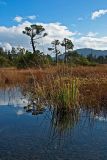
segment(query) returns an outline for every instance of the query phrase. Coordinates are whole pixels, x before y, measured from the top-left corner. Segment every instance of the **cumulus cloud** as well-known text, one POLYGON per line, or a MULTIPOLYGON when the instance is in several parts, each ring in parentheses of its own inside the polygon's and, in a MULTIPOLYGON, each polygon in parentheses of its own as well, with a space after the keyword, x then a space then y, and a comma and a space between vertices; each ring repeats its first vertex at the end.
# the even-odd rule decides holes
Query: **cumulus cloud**
POLYGON ((96 32, 89 32, 85 35, 84 35, 80 34, 82 35, 78 38, 75 38, 74 36, 74 41, 73 41, 75 45, 76 49, 79 48, 91 48, 99 50, 107 50, 107 36, 98 36, 100 35, 96 32))
POLYGON ((18 16, 17 15, 14 19, 14 21, 18 22, 22 22, 23 18, 24 17, 18 16))
POLYGON ((24 23, 20 24, 19 24, 16 26, 9 27, 1 26, 0 27, 0 42, 4 44, 4 43, 8 43, 12 46, 22 46, 28 49, 29 49, 29 37, 26 36, 22 34, 23 29, 27 26, 31 25, 31 23, 26 21, 24 23))
POLYGON ((86 35, 89 37, 94 37, 99 34, 96 32, 90 32, 86 35))
POLYGON ((30 16, 28 16, 28 19, 33 20, 37 19, 36 18, 36 16, 34 15, 30 16))
POLYGON ((12 49, 12 47, 10 43, 0 43, 0 47, 2 47, 4 51, 11 51, 12 49))
POLYGON ((2 44, 5 51, 11 50, 12 48, 11 44, 7 43, 3 43, 5 44, 2 44))
POLYGON ((84 36, 79 38, 74 40, 76 47, 77 48, 91 48, 101 50, 107 50, 107 37, 92 37, 84 36))
POLYGON ((31 16, 21 17, 23 16, 18 16, 14 17, 14 19, 13 20, 19 23, 23 21, 24 19, 24 21, 27 20, 35 20, 36 19, 36 15, 29 15, 31 16))
MULTIPOLYGON (((22 46, 27 49, 31 49, 30 40, 28 36, 22 34, 22 32, 26 26, 29 26, 33 23, 26 21, 21 24, 19 24, 15 26, 10 27, 0 26, 0 42, 3 43, 9 43, 13 46, 22 46)), ((48 34, 48 36, 47 36, 40 41, 40 43, 39 47, 42 48, 43 48, 43 45, 45 49, 54 39, 64 40, 62 39, 66 37, 69 38, 76 34, 76 33, 71 32, 67 27, 59 23, 36 23, 42 25, 43 25, 45 29, 48 34)))
MULTIPOLYGON (((107 49, 107 36, 99 37, 98 33, 96 33, 90 32, 85 35, 81 34, 78 32, 73 32, 68 29, 67 26, 63 25, 59 23, 38 23, 36 24, 43 25, 45 29, 48 34, 49 35, 45 37, 39 41, 39 45, 37 49, 41 49, 42 51, 47 52, 47 49, 50 45, 53 40, 58 39, 61 41, 66 37, 66 38, 70 38, 73 42, 75 46, 75 48, 87 48, 102 49, 107 49)), ((23 47, 29 50, 32 50, 30 42, 30 38, 22 33, 22 32, 26 26, 30 26, 32 23, 28 21, 24 21, 23 23, 14 26, 8 27, 4 26, 0 26, 0 46, 2 46, 6 49, 8 49, 10 50, 12 46, 17 47, 23 47)))
POLYGON ((106 14, 107 14, 107 9, 104 10, 104 9, 100 10, 99 10, 92 13, 91 19, 94 20, 97 18, 98 18, 106 14))
POLYGON ((60 41, 64 39, 62 38, 68 37, 66 38, 71 38, 72 36, 76 34, 76 33, 70 31, 66 26, 62 25, 59 23, 52 23, 46 24, 42 23, 38 23, 38 24, 43 25, 45 29, 48 34, 48 35, 49 36, 45 37, 45 41, 44 42, 48 44, 50 44, 48 43, 56 39, 59 39, 60 41))

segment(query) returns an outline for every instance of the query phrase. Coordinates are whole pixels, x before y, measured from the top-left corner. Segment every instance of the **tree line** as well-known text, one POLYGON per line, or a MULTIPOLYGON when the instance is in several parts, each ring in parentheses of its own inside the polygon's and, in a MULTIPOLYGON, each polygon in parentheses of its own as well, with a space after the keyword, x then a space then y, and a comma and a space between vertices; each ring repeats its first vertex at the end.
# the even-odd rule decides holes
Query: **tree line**
POLYGON ((23 34, 24 34, 30 37, 30 43, 32 47, 32 52, 29 51, 19 47, 17 48, 12 47, 12 50, 10 51, 4 51, 2 47, 0 49, 0 67, 9 67, 13 66, 18 68, 37 67, 45 67, 49 65, 55 65, 59 63, 64 63, 70 65, 91 65, 102 64, 107 63, 107 56, 104 57, 102 56, 97 57, 92 55, 92 54, 85 56, 81 55, 76 51, 72 50, 74 49, 74 45, 72 41, 70 39, 66 38, 65 37, 61 43, 58 39, 57 39, 51 42, 51 47, 48 47, 47 51, 55 54, 55 57, 53 58, 49 55, 51 54, 46 54, 37 49, 38 45, 38 40, 47 36, 49 35, 45 32, 45 28, 41 25, 32 25, 29 27, 25 27, 23 34), (60 57, 62 56, 62 51, 64 51, 63 58, 60 57))

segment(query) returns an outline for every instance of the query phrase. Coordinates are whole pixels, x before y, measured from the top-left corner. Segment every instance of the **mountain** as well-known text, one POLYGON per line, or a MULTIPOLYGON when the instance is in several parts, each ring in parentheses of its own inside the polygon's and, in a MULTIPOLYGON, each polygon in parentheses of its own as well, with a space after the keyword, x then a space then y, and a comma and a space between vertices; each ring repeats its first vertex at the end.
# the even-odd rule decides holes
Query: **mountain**
POLYGON ((95 55, 97 56, 95 57, 102 56, 106 56, 107 54, 107 50, 97 50, 89 48, 83 48, 81 49, 77 49, 77 52, 82 55, 86 56, 90 54, 95 55))
MULTIPOLYGON (((75 50, 76 51, 81 55, 86 56, 90 54, 92 54, 92 55, 97 57, 100 56, 107 56, 107 50, 97 50, 89 48, 84 48, 75 50)), ((62 54, 58 56, 59 61, 60 60, 64 60, 65 54, 62 54)), ((53 59, 55 60, 55 56, 53 59)))

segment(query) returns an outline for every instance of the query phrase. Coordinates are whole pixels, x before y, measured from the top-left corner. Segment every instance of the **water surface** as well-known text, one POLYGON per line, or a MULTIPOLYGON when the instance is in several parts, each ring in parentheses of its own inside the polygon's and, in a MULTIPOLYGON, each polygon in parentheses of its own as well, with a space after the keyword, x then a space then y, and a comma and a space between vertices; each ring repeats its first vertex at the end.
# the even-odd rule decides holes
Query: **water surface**
POLYGON ((43 111, 39 112, 32 116, 32 110, 27 111, 23 108, 28 102, 28 100, 24 98, 20 92, 20 88, 10 90, 0 91, 0 160, 59 160, 107 160, 107 120, 105 115, 103 115, 101 110, 99 115, 95 114, 91 111, 84 109, 79 109, 78 111, 64 112, 57 110, 55 110, 47 106, 45 106, 43 111))

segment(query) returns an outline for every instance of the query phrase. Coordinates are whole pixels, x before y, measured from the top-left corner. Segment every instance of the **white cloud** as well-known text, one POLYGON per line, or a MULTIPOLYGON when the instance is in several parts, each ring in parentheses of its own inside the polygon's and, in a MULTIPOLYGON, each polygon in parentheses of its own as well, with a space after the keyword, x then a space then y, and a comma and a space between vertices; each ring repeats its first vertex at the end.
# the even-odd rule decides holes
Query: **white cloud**
POLYGON ((99 10, 92 13, 91 19, 94 20, 99 17, 103 16, 103 15, 107 14, 107 8, 106 10, 102 9, 103 10, 99 10))
POLYGON ((18 16, 14 17, 14 19, 13 20, 19 23, 23 21, 24 19, 24 21, 27 20, 35 20, 36 19, 36 15, 29 15, 31 16, 21 17, 23 16, 18 16))
POLYGON ((8 43, 12 45, 13 46, 22 46, 28 49, 30 48, 29 45, 30 47, 29 42, 29 37, 26 36, 22 34, 23 29, 27 26, 31 25, 31 23, 26 21, 24 23, 20 24, 19 24, 16 26, 9 27, 1 26, 0 27, 0 42, 4 44, 4 43, 8 43))
POLYGON ((51 23, 47 24, 41 23, 37 23, 43 25, 45 29, 48 34, 48 36, 46 37, 44 42, 48 44, 49 44, 49 42, 53 41, 55 39, 59 39, 60 41, 64 39, 63 38, 67 37, 68 38, 69 38, 76 34, 76 33, 70 31, 66 26, 62 25, 59 23, 51 23))
MULTIPOLYGON (((58 39, 61 41, 66 37, 67 38, 71 38, 75 46, 75 48, 86 48, 103 49, 101 50, 107 49, 107 36, 103 37, 105 36, 101 37, 97 36, 98 34, 99 33, 88 32, 84 37, 82 33, 77 32, 73 32, 69 30, 66 26, 59 23, 36 23, 43 25, 45 29, 48 34, 48 36, 47 36, 41 40, 40 39, 39 49, 44 50, 42 51, 47 52, 47 49, 50 45, 53 40, 58 39)), ((18 47, 23 47, 27 49, 32 50, 30 42, 30 38, 22 33, 22 32, 26 26, 30 26, 32 23, 28 21, 26 21, 22 23, 14 26, 8 27, 4 26, 0 26, 0 40, 1 46, 5 47, 6 49, 9 48, 11 49, 11 46, 18 47)))
POLYGON ((86 35, 89 37, 94 37, 99 34, 95 32, 90 32, 86 35))
POLYGON ((27 17, 29 18, 27 19, 34 20, 36 19, 36 16, 34 15, 32 15, 27 17))
MULTIPOLYGON (((16 25, 18 26, 7 27, 3 26, 0 26, 0 42, 3 43, 8 43, 12 45, 13 46, 22 46, 27 49, 31 49, 30 40, 28 36, 22 34, 22 32, 26 26, 29 26, 33 23, 26 21, 21 24, 16 25)), ((76 33, 71 32, 67 27, 59 23, 36 23, 39 24, 43 25, 46 30, 46 31, 48 34, 48 36, 44 38, 40 41, 40 45, 39 45, 43 50, 43 46, 45 49, 54 39, 58 39, 62 41, 65 37, 69 38, 76 34, 76 33)))
POLYGON ((3 46, 4 49, 7 50, 11 50, 12 48, 11 44, 7 43, 4 43, 3 46))
POLYGON ((12 47, 10 43, 5 43, 7 42, 3 43, 0 43, 0 47, 2 47, 4 51, 9 51, 7 50, 11 51, 12 47))
POLYGON ((22 22, 23 18, 24 17, 18 16, 17 15, 14 19, 14 21, 18 22, 22 22))
POLYGON ((77 39, 74 39, 74 43, 76 46, 76 48, 91 48, 101 50, 107 50, 107 37, 93 37, 83 36, 85 37, 81 37, 77 39))

